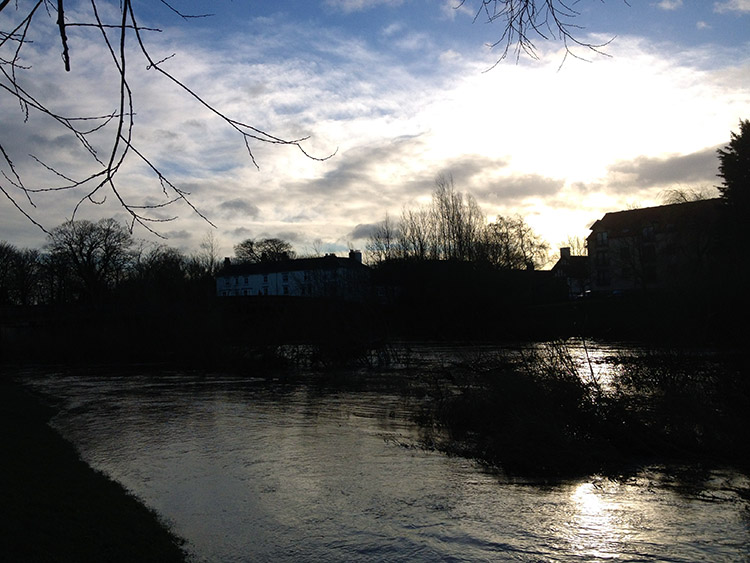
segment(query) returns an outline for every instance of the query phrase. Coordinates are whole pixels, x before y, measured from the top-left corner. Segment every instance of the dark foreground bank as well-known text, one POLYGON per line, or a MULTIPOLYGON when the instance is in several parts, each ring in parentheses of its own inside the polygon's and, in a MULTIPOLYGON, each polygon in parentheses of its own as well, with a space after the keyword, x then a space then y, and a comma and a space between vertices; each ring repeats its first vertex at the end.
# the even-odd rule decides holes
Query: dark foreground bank
POLYGON ((0 561, 66 562, 177 562, 186 560, 181 541, 159 522, 156 515, 127 493, 119 484, 96 472, 80 460, 73 447, 46 424, 53 411, 19 385, 4 379, 0 382, 0 480, 0 561))

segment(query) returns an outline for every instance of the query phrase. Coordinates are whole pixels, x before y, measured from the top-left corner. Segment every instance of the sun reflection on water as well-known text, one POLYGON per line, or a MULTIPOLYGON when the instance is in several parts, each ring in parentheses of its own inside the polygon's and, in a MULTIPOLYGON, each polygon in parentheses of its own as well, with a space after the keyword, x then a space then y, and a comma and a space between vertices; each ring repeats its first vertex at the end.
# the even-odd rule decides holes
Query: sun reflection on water
POLYGON ((574 488, 571 495, 571 505, 573 512, 570 525, 569 541, 573 550, 587 559, 603 560, 616 559, 620 557, 620 548, 628 537, 627 523, 622 521, 618 516, 621 508, 618 503, 608 498, 606 485, 598 482, 584 482, 574 488))

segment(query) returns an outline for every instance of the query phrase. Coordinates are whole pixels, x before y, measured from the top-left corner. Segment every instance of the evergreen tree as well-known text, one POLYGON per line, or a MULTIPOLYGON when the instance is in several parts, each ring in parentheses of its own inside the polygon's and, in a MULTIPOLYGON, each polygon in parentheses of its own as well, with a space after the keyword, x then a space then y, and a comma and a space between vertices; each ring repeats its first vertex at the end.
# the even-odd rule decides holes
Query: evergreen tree
POLYGON ((740 133, 732 132, 730 143, 722 149, 718 149, 719 159, 719 175, 723 178, 722 186, 718 187, 722 196, 729 205, 733 212, 733 219, 747 216, 746 212, 750 209, 750 120, 740 120, 740 133))

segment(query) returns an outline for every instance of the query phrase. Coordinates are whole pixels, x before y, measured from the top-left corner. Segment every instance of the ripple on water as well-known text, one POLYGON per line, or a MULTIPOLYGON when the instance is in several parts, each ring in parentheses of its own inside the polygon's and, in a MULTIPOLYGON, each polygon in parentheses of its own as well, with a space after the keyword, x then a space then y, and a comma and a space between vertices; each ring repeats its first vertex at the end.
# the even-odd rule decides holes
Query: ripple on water
POLYGON ((113 476, 161 514, 188 541, 200 559, 215 561, 468 561, 699 561, 737 561, 750 557, 750 521, 747 502, 736 491, 750 488, 745 476, 716 470, 691 481, 689 473, 654 467, 624 481, 595 478, 552 485, 512 482, 469 460, 407 446, 419 442, 419 429, 410 422, 412 405, 396 393, 322 388, 318 385, 267 383, 258 379, 208 378, 176 374, 165 377, 147 373, 133 376, 34 376, 28 384, 63 401, 63 408, 53 423, 74 442, 87 462, 113 476))

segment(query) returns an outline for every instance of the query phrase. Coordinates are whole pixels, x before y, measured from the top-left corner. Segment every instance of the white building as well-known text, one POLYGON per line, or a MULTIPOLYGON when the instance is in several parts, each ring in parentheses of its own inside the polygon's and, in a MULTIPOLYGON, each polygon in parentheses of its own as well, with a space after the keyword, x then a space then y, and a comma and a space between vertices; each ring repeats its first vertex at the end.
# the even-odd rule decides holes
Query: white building
POLYGON ((370 282, 370 269, 361 263, 361 252, 351 250, 347 259, 330 254, 319 258, 308 258, 247 264, 231 264, 228 258, 216 278, 217 296, 222 297, 253 296, 280 296, 337 298, 348 300, 363 300, 369 294, 370 282))

